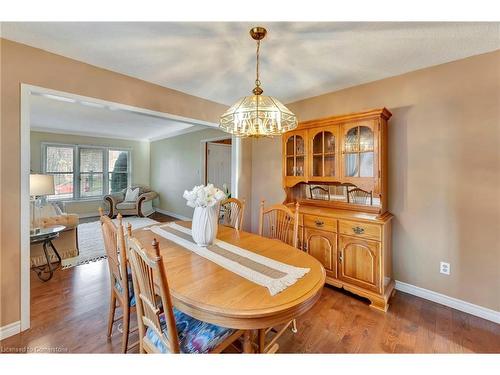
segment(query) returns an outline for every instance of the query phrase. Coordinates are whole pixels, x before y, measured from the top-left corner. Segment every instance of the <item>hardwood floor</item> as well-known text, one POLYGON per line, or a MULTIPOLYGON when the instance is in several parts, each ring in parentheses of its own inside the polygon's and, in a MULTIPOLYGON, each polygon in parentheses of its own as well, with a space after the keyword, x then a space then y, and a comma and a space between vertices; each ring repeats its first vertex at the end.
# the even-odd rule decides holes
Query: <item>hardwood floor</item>
MULTIPOLYGON (((500 325, 452 309, 402 292, 397 292, 387 314, 368 308, 368 302, 347 292, 326 286, 321 298, 313 308, 298 319, 298 333, 294 335, 289 330, 278 340, 280 353, 500 353, 500 325)), ((64 270, 58 270, 50 281, 43 283, 32 272, 31 277, 31 329, 0 342, 0 352, 31 351, 65 353, 120 353, 121 334, 115 327, 112 339, 108 342, 106 334, 109 292, 109 275, 106 261, 100 261, 64 270)), ((153 218, 159 221, 167 221, 171 219, 162 215, 153 218)), ((130 343, 136 341, 136 336, 132 335, 130 343)))

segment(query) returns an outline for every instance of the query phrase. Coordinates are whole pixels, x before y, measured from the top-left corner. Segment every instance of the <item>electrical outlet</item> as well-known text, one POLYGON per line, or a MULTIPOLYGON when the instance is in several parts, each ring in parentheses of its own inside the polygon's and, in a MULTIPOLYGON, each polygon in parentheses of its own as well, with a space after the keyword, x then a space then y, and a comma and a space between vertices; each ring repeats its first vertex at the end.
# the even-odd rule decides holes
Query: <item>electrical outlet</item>
POLYGON ((440 262, 440 272, 441 274, 450 275, 450 263, 442 262, 440 262))

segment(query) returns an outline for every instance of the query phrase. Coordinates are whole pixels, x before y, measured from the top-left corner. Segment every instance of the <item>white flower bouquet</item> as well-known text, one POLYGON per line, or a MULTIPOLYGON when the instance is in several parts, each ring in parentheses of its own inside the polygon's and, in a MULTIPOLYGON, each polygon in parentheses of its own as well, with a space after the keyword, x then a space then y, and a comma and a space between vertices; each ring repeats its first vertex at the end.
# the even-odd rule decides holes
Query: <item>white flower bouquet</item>
POLYGON ((202 185, 196 186, 190 191, 186 190, 184 191, 183 196, 187 201, 187 205, 193 208, 200 207, 211 207, 215 205, 220 201, 226 198, 226 194, 221 190, 217 188, 212 184, 208 184, 207 186, 202 185))
POLYGON ((218 214, 219 202, 226 198, 226 194, 221 190, 217 188, 212 184, 208 184, 207 186, 202 185, 196 186, 190 191, 185 190, 183 196, 187 201, 187 205, 194 208, 192 224, 192 236, 194 241, 200 246, 207 246, 213 244, 216 237, 218 225, 218 214))

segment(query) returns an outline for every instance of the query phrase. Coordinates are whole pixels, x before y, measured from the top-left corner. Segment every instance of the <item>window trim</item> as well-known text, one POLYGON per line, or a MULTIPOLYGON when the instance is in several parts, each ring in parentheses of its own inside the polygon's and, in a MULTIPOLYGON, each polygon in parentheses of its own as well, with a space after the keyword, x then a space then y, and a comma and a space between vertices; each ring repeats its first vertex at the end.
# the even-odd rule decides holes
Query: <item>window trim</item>
POLYGON ((67 147, 73 149, 73 198, 58 198, 56 196, 50 200, 67 201, 94 201, 102 199, 105 195, 109 194, 109 151, 124 151, 128 153, 127 174, 127 185, 130 186, 132 179, 132 147, 121 147, 105 146, 81 144, 50 142, 41 142, 41 169, 44 174, 48 174, 46 167, 47 162, 46 158, 47 152, 46 154, 47 147, 67 147), (104 159, 103 157, 103 194, 94 196, 82 197, 80 193, 80 149, 88 149, 91 148, 103 150, 104 159))

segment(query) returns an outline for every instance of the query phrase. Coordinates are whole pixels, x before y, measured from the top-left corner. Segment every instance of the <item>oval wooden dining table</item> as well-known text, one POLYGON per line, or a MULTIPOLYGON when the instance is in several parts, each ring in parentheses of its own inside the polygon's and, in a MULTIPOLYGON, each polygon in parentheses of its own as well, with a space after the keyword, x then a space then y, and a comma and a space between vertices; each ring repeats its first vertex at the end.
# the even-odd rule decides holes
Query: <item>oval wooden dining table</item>
MULTIPOLYGON (((133 230, 132 235, 140 241, 148 252, 153 252, 152 242, 155 237, 159 243, 160 252, 164 261, 169 286, 175 307, 185 313, 200 320, 229 328, 245 330, 244 341, 244 352, 251 352, 252 331, 288 322, 309 310, 319 298, 325 282, 326 274, 324 268, 316 259, 304 252, 275 239, 270 239, 219 224, 217 238, 221 240, 261 255, 293 266, 310 268, 309 272, 295 283, 273 297, 267 288, 252 282, 208 260, 179 245, 143 228, 133 230)), ((178 220, 177 224, 190 228, 191 222, 178 220)))

